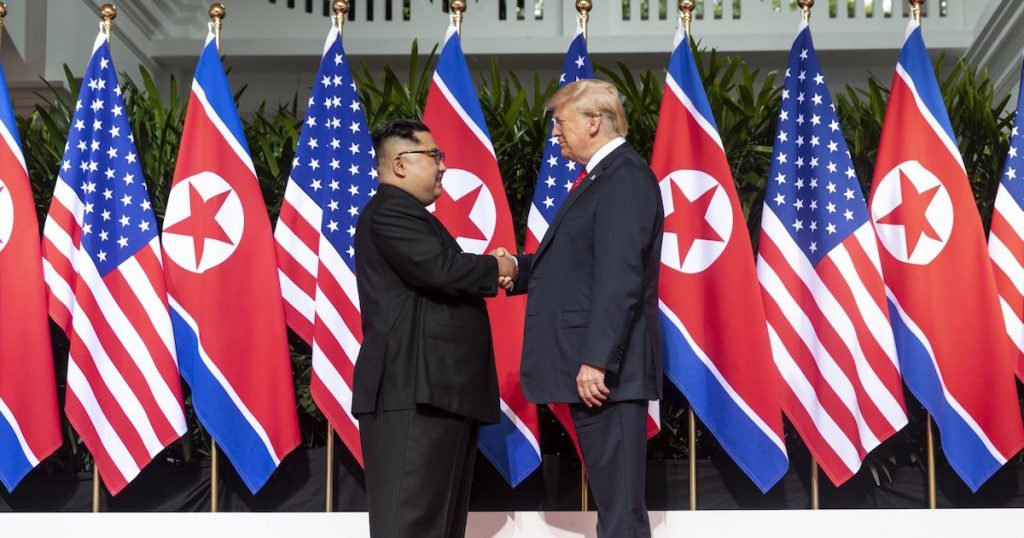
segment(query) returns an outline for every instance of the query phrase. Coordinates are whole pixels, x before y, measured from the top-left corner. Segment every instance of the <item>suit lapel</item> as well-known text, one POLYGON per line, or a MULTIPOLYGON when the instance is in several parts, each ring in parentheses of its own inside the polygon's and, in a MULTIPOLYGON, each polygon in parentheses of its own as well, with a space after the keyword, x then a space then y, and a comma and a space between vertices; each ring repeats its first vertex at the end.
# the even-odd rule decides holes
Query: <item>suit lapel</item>
POLYGON ((585 178, 577 188, 573 190, 557 212, 535 253, 535 264, 541 256, 551 242, 559 226, 574 203, 579 199, 616 159, 630 147, 628 143, 624 143, 603 158, 600 162, 585 178))
POLYGON ((535 254, 537 260, 547 248, 561 223, 569 209, 576 201, 593 183, 601 174, 604 168, 599 166, 593 171, 585 177, 578 187, 571 192, 557 212, 544 236, 544 237, 535 254))

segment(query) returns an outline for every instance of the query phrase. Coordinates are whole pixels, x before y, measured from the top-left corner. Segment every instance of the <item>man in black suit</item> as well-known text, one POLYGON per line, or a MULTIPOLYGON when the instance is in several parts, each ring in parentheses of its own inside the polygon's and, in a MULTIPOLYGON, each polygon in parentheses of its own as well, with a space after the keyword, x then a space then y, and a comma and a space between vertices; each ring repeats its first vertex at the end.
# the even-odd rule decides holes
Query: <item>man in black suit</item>
POLYGON ((644 496, 648 402, 661 397, 662 363, 657 289, 664 215, 659 185, 648 165, 624 139, 628 127, 618 92, 610 83, 597 80, 583 80, 564 86, 547 104, 554 111, 555 129, 563 156, 586 167, 556 215, 535 254, 517 255, 519 277, 510 293, 529 293, 521 370, 523 393, 534 403, 569 403, 598 513, 598 537, 650 537, 650 529, 644 496))
POLYGON ((442 224, 426 208, 440 196, 445 157, 424 124, 413 120, 395 120, 380 127, 372 136, 378 164, 379 189, 361 213, 355 232, 356 270, 364 340, 355 366, 352 411, 358 418, 364 459, 371 534, 374 538, 464 537, 479 425, 499 421, 499 398, 488 315, 483 298, 497 294, 499 279, 514 276, 516 267, 512 258, 464 253, 442 224))

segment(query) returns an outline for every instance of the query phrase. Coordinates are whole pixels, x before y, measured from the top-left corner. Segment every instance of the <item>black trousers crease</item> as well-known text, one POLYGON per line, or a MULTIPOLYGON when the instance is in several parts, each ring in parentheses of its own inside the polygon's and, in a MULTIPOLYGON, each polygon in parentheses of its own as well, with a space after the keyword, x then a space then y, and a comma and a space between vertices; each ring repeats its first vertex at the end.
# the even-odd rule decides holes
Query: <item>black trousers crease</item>
POLYGON ((462 538, 465 533, 479 428, 479 421, 448 413, 426 405, 416 409, 377 412, 359 417, 361 441, 363 449, 371 538, 462 538))

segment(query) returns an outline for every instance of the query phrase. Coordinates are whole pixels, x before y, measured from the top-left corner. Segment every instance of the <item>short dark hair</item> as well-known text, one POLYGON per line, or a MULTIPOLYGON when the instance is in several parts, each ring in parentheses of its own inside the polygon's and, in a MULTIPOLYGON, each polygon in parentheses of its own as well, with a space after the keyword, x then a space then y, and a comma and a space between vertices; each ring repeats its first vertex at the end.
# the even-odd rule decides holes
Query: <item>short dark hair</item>
POLYGON ((415 135, 418 133, 429 132, 429 128, 421 121, 413 119, 395 119, 387 122, 378 127, 372 134, 372 141, 378 160, 383 158, 382 148, 387 141, 395 138, 412 142, 419 142, 415 135))

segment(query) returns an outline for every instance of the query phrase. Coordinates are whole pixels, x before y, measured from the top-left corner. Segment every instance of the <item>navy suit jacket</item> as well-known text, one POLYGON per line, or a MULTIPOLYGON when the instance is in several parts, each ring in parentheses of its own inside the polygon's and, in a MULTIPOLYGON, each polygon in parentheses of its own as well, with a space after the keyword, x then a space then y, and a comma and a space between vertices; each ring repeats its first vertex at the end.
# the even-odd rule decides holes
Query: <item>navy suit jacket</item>
POLYGON ((660 399, 662 374, 660 324, 657 293, 664 214, 659 185, 648 165, 630 145, 624 143, 602 159, 560 207, 535 254, 518 255, 519 277, 511 294, 528 293, 521 372, 524 394, 534 403, 579 403, 575 380, 582 364, 604 368, 611 401, 660 399))

